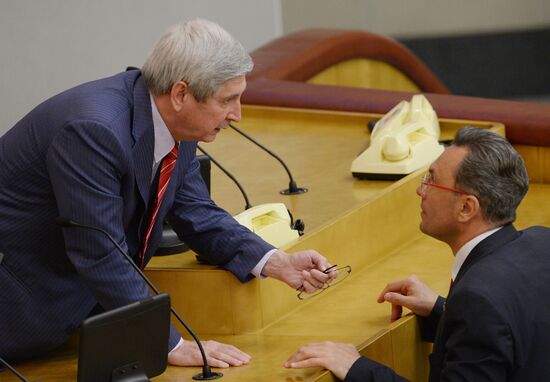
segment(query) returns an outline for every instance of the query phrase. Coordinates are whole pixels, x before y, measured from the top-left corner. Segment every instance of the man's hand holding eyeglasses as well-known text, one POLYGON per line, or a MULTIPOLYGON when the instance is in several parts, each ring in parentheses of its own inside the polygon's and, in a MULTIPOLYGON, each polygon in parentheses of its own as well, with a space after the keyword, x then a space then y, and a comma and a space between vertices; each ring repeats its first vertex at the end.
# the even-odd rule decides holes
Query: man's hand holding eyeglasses
POLYGON ((310 293, 322 287, 327 283, 338 275, 337 271, 322 272, 331 266, 325 258, 317 252, 313 250, 304 250, 289 254, 278 249, 269 259, 263 268, 262 275, 277 279, 284 282, 294 289, 303 291, 310 293))

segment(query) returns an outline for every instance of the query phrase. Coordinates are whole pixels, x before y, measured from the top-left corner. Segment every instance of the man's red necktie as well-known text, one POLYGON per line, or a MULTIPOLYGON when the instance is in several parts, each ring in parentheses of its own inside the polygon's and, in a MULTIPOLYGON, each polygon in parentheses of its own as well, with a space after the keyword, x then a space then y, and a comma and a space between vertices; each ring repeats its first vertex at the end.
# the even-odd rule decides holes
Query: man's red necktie
POLYGON ((148 227, 141 247, 138 253, 138 264, 143 270, 144 266, 144 256, 148 246, 148 242, 161 204, 171 176, 175 166, 178 154, 178 143, 177 141, 172 149, 162 160, 158 183, 157 193, 150 216, 148 227))

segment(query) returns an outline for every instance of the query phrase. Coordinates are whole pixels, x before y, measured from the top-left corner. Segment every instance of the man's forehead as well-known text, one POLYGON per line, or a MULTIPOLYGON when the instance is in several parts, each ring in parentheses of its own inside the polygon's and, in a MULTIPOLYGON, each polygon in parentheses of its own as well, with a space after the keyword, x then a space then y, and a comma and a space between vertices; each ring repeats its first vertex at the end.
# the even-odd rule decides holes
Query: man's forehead
POLYGON ((464 147, 454 146, 450 146, 430 165, 429 172, 435 174, 443 172, 447 172, 456 168, 460 164, 467 154, 468 150, 464 147))
POLYGON ((246 80, 244 75, 237 77, 233 78, 226 81, 218 88, 214 95, 214 96, 225 97, 235 95, 240 95, 245 90, 246 86, 246 80))

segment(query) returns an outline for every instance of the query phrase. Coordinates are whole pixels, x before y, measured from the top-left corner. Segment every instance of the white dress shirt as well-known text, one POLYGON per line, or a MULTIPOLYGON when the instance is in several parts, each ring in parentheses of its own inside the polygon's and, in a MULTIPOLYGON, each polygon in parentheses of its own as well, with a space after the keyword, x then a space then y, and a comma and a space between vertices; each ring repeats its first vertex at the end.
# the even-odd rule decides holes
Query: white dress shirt
POLYGON ((477 244, 478 244, 483 240, 496 232, 502 228, 502 226, 483 233, 475 237, 462 246, 456 254, 454 263, 452 268, 451 277, 454 283, 456 277, 459 273, 460 269, 468 256, 477 244))
MULTIPOLYGON (((151 184, 153 181, 157 170, 162 160, 172 149, 175 143, 175 141, 161 116, 155 103, 152 95, 150 95, 154 133, 154 157, 152 167, 151 184)), ((264 266, 272 255, 277 249, 272 249, 266 253, 262 259, 258 263, 251 271, 251 274, 261 279, 266 278, 261 273, 264 266)), ((169 352, 171 353, 177 350, 183 343, 183 339, 180 339, 179 343, 169 352)))

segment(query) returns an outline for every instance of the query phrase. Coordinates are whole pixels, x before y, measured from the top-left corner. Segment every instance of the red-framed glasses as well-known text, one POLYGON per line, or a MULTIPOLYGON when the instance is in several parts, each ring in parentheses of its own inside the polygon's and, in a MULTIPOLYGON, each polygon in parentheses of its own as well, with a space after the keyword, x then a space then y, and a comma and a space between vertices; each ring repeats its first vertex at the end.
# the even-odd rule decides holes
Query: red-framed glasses
POLYGON ((426 173, 421 180, 420 193, 424 194, 426 190, 427 186, 429 186, 456 193, 467 195, 471 195, 467 192, 459 189, 442 186, 437 184, 433 183, 432 175, 430 173, 426 173))

